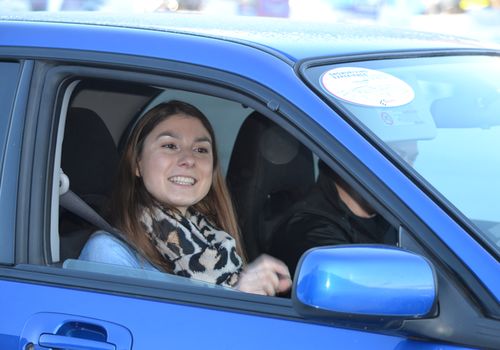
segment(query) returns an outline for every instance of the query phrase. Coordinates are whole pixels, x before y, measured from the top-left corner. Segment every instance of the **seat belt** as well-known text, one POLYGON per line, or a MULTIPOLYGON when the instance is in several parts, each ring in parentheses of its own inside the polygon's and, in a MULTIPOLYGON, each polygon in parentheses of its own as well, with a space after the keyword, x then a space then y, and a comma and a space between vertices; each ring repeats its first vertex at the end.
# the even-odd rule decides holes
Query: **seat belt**
POLYGON ((60 206, 72 213, 76 215, 100 229, 105 231, 118 239, 139 255, 143 259, 147 261, 152 266, 163 273, 164 269, 155 264, 136 248, 135 245, 130 242, 123 233, 119 231, 112 226, 98 213, 89 205, 79 197, 79 196, 69 189, 69 178, 65 175, 61 169, 60 173, 59 202, 60 206))
POLYGON ((67 190, 64 194, 60 195, 59 200, 60 205, 65 209, 72 213, 77 215, 81 218, 101 229, 110 233, 114 233, 115 229, 90 206, 71 190, 67 190))
POLYGON ((69 189, 69 178, 60 168, 59 195, 59 202, 60 206, 72 213, 75 214, 86 221, 105 231, 112 233, 116 230, 89 205, 79 197, 79 196, 69 189))

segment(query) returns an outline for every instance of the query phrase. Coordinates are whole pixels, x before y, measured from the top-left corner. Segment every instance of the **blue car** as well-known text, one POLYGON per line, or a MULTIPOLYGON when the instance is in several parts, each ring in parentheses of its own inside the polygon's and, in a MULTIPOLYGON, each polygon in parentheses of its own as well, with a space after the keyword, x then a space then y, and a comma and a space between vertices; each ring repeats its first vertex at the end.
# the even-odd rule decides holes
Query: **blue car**
POLYGON ((289 349, 500 349, 500 49, 462 38, 374 27, 245 18, 213 18, 191 14, 158 14, 130 17, 90 14, 33 14, 4 15, 0 20, 0 235, 0 349, 289 349), (173 99, 187 101, 202 110, 212 122, 218 139, 220 161, 234 200, 249 260, 271 252, 276 227, 316 182, 319 160, 335 173, 398 232, 396 244, 358 243, 312 247, 303 254, 294 272, 292 293, 278 297, 255 295, 166 273, 79 259, 82 247, 92 233, 107 226, 106 207, 123 144, 135 122, 153 105, 173 99))

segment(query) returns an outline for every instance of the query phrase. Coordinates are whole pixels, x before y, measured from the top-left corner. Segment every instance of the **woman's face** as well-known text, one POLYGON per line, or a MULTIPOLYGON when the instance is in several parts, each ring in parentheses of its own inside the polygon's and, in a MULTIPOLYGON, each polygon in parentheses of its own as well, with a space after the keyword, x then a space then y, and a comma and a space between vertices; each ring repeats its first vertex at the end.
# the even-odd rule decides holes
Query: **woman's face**
POLYGON ((209 133, 199 119, 183 114, 175 114, 162 121, 149 133, 145 139, 136 170, 136 175, 141 177, 148 192, 156 199, 165 204, 176 208, 184 214, 187 208, 203 199, 208 192, 212 184, 213 162, 212 141, 209 133))

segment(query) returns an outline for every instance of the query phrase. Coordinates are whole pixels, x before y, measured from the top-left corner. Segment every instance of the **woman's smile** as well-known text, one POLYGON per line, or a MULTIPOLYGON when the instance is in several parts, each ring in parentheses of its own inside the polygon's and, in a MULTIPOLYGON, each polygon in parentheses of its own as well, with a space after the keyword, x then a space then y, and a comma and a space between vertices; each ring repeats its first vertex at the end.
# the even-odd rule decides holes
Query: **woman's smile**
POLYGON ((187 186, 192 186, 197 182, 195 178, 184 176, 174 176, 167 179, 171 182, 175 184, 187 186))

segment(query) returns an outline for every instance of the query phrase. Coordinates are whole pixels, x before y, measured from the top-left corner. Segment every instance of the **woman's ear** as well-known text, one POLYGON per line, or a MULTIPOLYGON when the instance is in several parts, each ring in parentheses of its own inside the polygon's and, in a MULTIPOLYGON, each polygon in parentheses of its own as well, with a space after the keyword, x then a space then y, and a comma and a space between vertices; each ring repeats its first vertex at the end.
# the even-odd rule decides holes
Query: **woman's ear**
POLYGON ((136 177, 139 177, 140 179, 141 175, 140 166, 140 162, 138 161, 136 164, 135 169, 135 173, 136 177))

